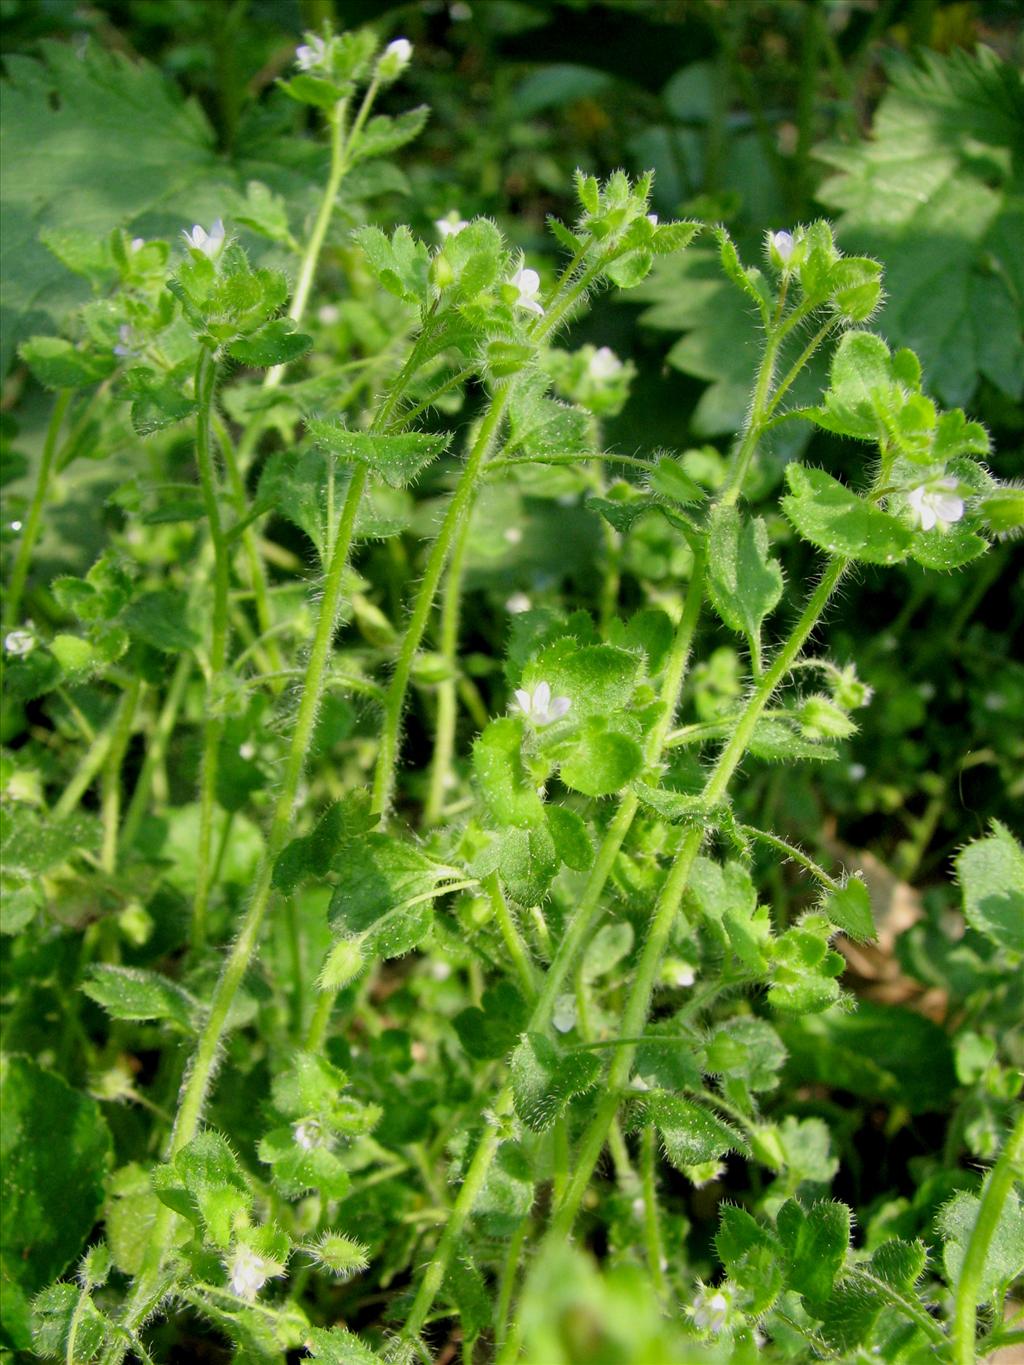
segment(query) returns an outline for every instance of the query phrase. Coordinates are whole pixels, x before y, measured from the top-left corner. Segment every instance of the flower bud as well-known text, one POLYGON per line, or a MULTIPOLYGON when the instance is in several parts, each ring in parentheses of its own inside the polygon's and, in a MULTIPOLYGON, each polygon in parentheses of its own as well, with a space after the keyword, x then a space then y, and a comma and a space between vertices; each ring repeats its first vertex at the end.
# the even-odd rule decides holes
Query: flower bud
POLYGON ((769 234, 768 244, 769 258, 771 262, 777 269, 786 270, 791 260, 795 245, 793 236, 789 231, 781 230, 769 234))
POLYGON ((396 80, 404 71, 411 61, 414 47, 408 39, 401 37, 390 42, 378 62, 377 71, 378 79, 383 83, 390 83, 396 80))
POLYGON ((805 699, 799 713, 800 724, 804 734, 809 738, 815 740, 842 739, 854 734, 857 727, 842 708, 831 699, 822 695, 816 695, 805 699))
POLYGON ((359 974, 363 966, 363 957, 358 941, 342 938, 334 947, 328 955, 318 979, 318 988, 323 991, 337 991, 345 986, 359 974))

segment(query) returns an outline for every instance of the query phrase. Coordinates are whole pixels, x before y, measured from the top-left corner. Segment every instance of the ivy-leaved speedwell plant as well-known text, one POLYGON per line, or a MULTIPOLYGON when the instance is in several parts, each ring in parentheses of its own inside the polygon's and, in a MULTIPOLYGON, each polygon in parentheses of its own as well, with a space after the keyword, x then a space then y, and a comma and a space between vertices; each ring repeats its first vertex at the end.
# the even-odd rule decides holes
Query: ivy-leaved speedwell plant
MULTIPOLYGON (((66 1217, 51 1193, 14 1209, 12 1343, 66 1361, 159 1360, 168 1316, 193 1312, 234 1343, 238 1359, 275 1361, 298 1347, 327 1362, 431 1361, 454 1318, 464 1360, 576 1361, 595 1339, 613 1359, 975 1358, 979 1314, 985 1350, 1001 1344, 1001 1305, 1020 1264, 1022 1122, 1005 1111, 990 1174, 943 1207, 941 1266, 914 1236, 853 1248, 851 1209, 827 1196, 836 1165, 822 1121, 767 1111, 784 1060, 783 1021, 847 1006, 835 936, 873 937, 868 889, 737 813, 732 796, 744 763, 828 761, 872 694, 853 664, 808 651, 839 586, 859 564, 957 570, 1020 521, 1019 493, 990 477, 985 429, 927 396, 917 358, 866 329, 882 295, 881 264, 841 254, 825 221, 767 234, 763 267, 745 266, 725 229, 656 219, 647 178, 576 176, 576 220, 550 222, 561 266, 543 278, 487 219, 441 218, 435 243, 373 225, 367 203, 388 178, 364 173, 415 138, 427 112, 373 113, 414 56, 406 39, 310 34, 284 90, 325 120, 331 163, 319 210, 305 226, 255 182, 241 211, 167 241, 50 237, 48 248, 94 287, 61 336, 33 336, 19 355, 55 400, 32 492, 18 521, 4 612, 8 738, 20 735, 36 705, 78 755, 71 769, 25 744, 4 752, 5 932, 16 935, 14 967, 27 978, 56 941, 49 992, 71 991, 59 1053, 4 1060, 19 1172, 48 1114, 74 1106, 76 1135, 59 1157, 80 1202, 66 1217), (685 454, 617 455, 604 449, 600 422, 623 404, 632 370, 606 347, 562 351, 553 342, 599 289, 640 285, 657 256, 683 251, 700 230, 713 235, 726 277, 745 295, 762 349, 747 420, 722 481, 685 454), (503 487, 589 521, 593 611, 511 594, 504 661, 484 660, 461 639, 474 518, 503 487), (87 574, 41 581, 32 566, 56 492, 72 460, 103 455, 128 473, 111 491, 110 541, 87 574), (797 420, 863 444, 863 475, 851 483, 793 462, 774 522, 745 513, 742 493, 774 428, 797 420), (761 1172, 751 1208, 722 1207, 714 1275, 689 1262, 673 1181, 705 1186, 733 1153, 761 1172), (706 718, 695 705, 693 658, 708 627, 734 634, 747 668, 731 702, 706 718), (751 867, 762 853, 798 864, 811 890, 805 914, 784 924, 759 902, 751 867), (793 533, 822 555, 813 582, 785 585, 776 543, 793 533), (388 1019, 387 993, 400 976, 414 983, 426 1021, 414 1039, 388 1019), (655 525, 678 572, 645 583, 631 555, 655 525), (829 353, 829 384, 814 406, 793 407, 792 386, 819 350, 829 353), (609 1247, 604 1279, 567 1244, 593 1224, 609 1247), (310 306, 329 244, 344 275, 337 299, 310 306), (402 765, 403 730, 413 702, 428 750, 402 765), (338 223, 339 189, 362 174, 359 212, 338 223), (81 1250, 102 1205, 102 1224, 71 1280, 58 1278, 81 1250), (82 1065, 90 1094, 71 1091, 60 1073, 82 1065), (643 597, 625 607, 627 569, 643 597), (595 1173, 608 1152, 611 1189, 595 1173)), ((994 974, 1020 964, 1020 849, 999 826, 960 855, 965 906, 994 974)), ((1013 1084, 980 1039, 962 1074, 1008 1105, 1013 1084)))

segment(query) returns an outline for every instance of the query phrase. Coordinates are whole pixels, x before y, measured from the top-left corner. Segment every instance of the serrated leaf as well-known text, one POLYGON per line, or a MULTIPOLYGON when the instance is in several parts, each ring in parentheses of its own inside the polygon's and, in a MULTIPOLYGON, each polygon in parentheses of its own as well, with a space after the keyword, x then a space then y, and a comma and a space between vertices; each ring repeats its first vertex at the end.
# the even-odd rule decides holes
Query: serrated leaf
POLYGON ((290 895, 304 878, 325 876, 338 849, 347 840, 354 839, 375 826, 377 819, 369 814, 369 794, 358 790, 348 794, 342 801, 333 803, 324 813, 310 834, 293 839, 280 853, 274 864, 272 879, 274 887, 285 895, 290 895))
POLYGON ((911 345, 921 355, 929 383, 947 404, 967 401, 983 375, 1012 398, 1024 392, 1024 343, 1021 324, 1024 270, 1019 244, 1024 232, 1019 131, 1024 114, 1024 88, 1019 70, 984 46, 972 52, 955 47, 947 54, 922 50, 913 60, 894 60, 890 84, 875 113, 871 137, 841 147, 835 144, 817 152, 837 173, 818 189, 818 199, 841 213, 836 230, 844 244, 884 260, 887 301, 881 327, 895 344, 911 345))
POLYGON ((1001 947, 1024 954, 1024 851, 1005 826, 993 820, 991 834, 969 844, 958 854, 955 862, 957 877, 962 888, 964 914, 971 925, 1001 947))
POLYGON ((785 470, 792 496, 783 497, 782 506, 788 518, 802 537, 828 553, 856 559, 870 563, 890 565, 904 559, 912 542, 912 532, 898 520, 857 495, 823 471, 790 463, 785 470))
POLYGON ((314 1327, 309 1329, 308 1341, 311 1358, 325 1365, 385 1365, 384 1359, 364 1345, 358 1337, 343 1327, 335 1327, 328 1329, 314 1327))
POLYGON ((32 1305, 32 1341, 36 1354, 45 1358, 68 1359, 69 1340, 74 1322, 74 1365, 85 1365, 96 1358, 105 1340, 108 1324, 90 1297, 77 1284, 57 1283, 42 1291, 32 1305))
POLYGON ((83 992, 107 1011, 113 1019, 141 1021, 157 1019, 168 1020, 186 1032, 197 1032, 202 1012, 199 1002, 187 991, 176 983, 151 971, 108 964, 91 964, 89 977, 82 985, 83 992))
POLYGON ((430 114, 430 106, 420 105, 397 116, 378 115, 369 120, 359 137, 354 143, 351 154, 351 160, 353 164, 365 159, 387 155, 411 142, 422 130, 430 114))
POLYGON ((407 227, 401 225, 389 238, 376 227, 366 227, 355 235, 355 239, 364 251, 369 267, 382 286, 391 293, 408 302, 421 305, 426 302, 429 292, 429 251, 424 243, 415 239, 407 227))
POLYGON ((432 918, 432 904, 440 883, 451 876, 451 869, 439 864, 410 844, 373 832, 345 844, 335 860, 337 883, 330 904, 331 923, 336 932, 361 939, 365 956, 398 957, 419 944, 429 931, 432 918))
POLYGON ((781 567, 770 555, 767 527, 761 517, 746 518, 736 507, 719 504, 712 511, 709 527, 708 554, 708 586, 713 603, 726 625, 752 639, 759 639, 762 622, 774 609, 782 596, 783 582, 781 567))
POLYGON ((716 1160, 729 1151, 747 1152, 747 1143, 734 1128, 700 1105, 668 1093, 655 1093, 645 1097, 642 1107, 647 1116, 658 1128, 668 1158, 672 1165, 683 1172, 687 1167, 716 1160))
POLYGON ((824 1304, 831 1293, 836 1276, 844 1263, 849 1244, 851 1221, 850 1209, 846 1205, 831 1201, 818 1201, 806 1212, 795 1200, 789 1199, 779 1211, 776 1220, 777 1232, 787 1260, 787 1281, 789 1286, 801 1294, 812 1312, 824 1304))
POLYGON ((311 418, 307 423, 308 430, 316 443, 340 460, 363 464, 393 487, 402 487, 413 481, 424 468, 447 448, 451 438, 450 434, 408 433, 390 435, 350 430, 335 422, 311 418))
POLYGON ((231 343, 227 350, 231 358, 248 367, 263 368, 291 362, 307 352, 312 345, 312 337, 294 331, 295 324, 290 318, 280 318, 267 323, 256 331, 231 343))
POLYGON ((529 1127, 536 1131, 543 1131, 551 1126, 564 1111, 570 1100, 592 1088, 600 1075, 601 1065, 596 1054, 584 1048, 562 1053, 550 1039, 538 1033, 527 1033, 513 1054, 509 1065, 516 1112, 529 1127))

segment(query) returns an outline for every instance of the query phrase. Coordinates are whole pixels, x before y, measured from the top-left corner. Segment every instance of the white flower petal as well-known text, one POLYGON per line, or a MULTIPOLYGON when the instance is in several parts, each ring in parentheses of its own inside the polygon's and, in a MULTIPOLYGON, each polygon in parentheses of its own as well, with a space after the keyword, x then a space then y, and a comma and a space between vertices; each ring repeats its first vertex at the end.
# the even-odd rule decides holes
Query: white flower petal
POLYGON ((535 711, 542 712, 546 712, 548 708, 551 698, 551 691, 550 684, 545 681, 542 681, 536 685, 533 694, 533 706, 535 711))
POLYGON ((559 719, 563 716, 570 710, 572 704, 570 697, 560 696, 552 699, 548 711, 548 715, 552 721, 559 719))

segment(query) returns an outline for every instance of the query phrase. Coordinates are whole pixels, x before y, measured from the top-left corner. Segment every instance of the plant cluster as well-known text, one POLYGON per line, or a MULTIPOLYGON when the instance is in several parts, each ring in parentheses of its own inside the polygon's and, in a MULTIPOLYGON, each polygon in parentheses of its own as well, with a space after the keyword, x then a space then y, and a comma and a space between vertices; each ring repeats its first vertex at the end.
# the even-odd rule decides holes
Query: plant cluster
MULTIPOLYGON (((44 248, 90 290, 55 329, 22 339, 18 359, 52 401, 28 497, 13 507, 4 613, 3 853, 6 990, 4 1348, 70 1362, 171 1359, 204 1324, 244 1361, 431 1362, 451 1338, 467 1361, 972 1360, 1022 1336, 1003 1316, 1024 1261, 1018 976, 1024 951, 1024 850, 998 820, 955 859, 966 936, 918 935, 919 964, 939 963, 958 1028, 954 1050, 924 1015, 891 1015, 843 989, 844 953, 877 933, 866 879, 823 865, 743 798, 750 774, 836 760, 873 696, 872 678, 815 643, 859 566, 956 572, 1021 527, 1021 491, 990 472, 987 428, 936 399, 915 353, 870 329, 886 284, 878 259, 844 252, 824 219, 767 232, 755 266, 723 226, 658 217, 649 176, 576 174, 573 214, 548 220, 559 262, 517 251, 492 219, 447 212, 430 240, 373 212, 428 111, 375 112, 416 59, 410 41, 326 30, 307 34, 280 88, 324 124, 330 154, 321 196, 303 224, 264 182, 173 238, 49 229, 44 248), (733 449, 616 454, 605 438, 637 374, 609 348, 565 336, 603 291, 638 289, 700 248, 741 302, 758 357, 733 449), (958 1091, 946 1161, 923 1168, 916 1193, 873 1206, 858 1236, 828 1122, 778 1094, 784 1069, 929 1114, 935 1088, 958 1091), (37 553, 76 468, 104 459, 102 544, 84 573, 40 573, 37 553), (504 584, 502 554, 533 537, 555 539, 585 585, 576 597, 504 584), (794 428, 856 442, 847 478, 793 457, 760 516, 746 499, 794 428), (690 1197, 747 1170, 744 1199, 719 1203, 712 1243, 693 1235, 690 1197), (469 636, 463 608, 476 583, 490 585, 490 636, 469 636), (795 908, 779 908, 762 888, 784 863, 796 872, 795 908), (316 291, 332 243, 346 283, 335 299, 316 291), (795 544, 804 577, 784 576, 780 552, 795 544), (962 1149, 990 1169, 959 1169, 962 1149)), ((12 480, 29 469, 12 438, 4 457, 12 480)))

